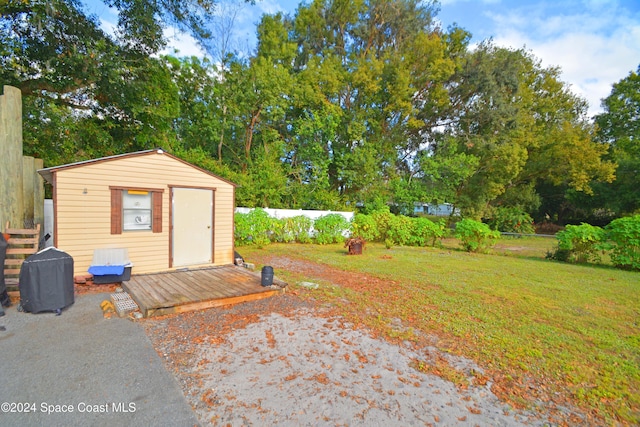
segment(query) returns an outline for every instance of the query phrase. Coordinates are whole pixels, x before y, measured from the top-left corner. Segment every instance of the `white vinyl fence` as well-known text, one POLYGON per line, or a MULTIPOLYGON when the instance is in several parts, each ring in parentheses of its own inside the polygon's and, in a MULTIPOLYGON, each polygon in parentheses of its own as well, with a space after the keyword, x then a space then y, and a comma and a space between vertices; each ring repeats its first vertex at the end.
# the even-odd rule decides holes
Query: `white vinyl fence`
MULTIPOLYGON (((278 219, 295 217, 298 216, 304 216, 311 219, 313 221, 323 216, 330 214, 337 214, 341 215, 350 223, 354 216, 354 212, 336 211, 306 210, 284 209, 280 209, 262 208, 270 217, 278 219)), ((234 211, 237 213, 247 214, 255 208, 237 207, 234 211)), ((312 224, 309 233, 311 236, 315 236, 315 230, 312 224)), ((349 230, 346 230, 342 233, 344 237, 349 237, 349 230)))
MULTIPOLYGON (((279 209, 263 208, 264 211, 268 213, 271 217, 279 219, 284 218, 289 218, 297 216, 304 216, 314 220, 320 217, 330 214, 337 214, 341 215, 349 222, 354 218, 354 212, 336 211, 306 210, 284 209, 279 209)), ((236 213, 241 213, 246 214, 252 211, 254 208, 238 207, 235 210, 236 213)))

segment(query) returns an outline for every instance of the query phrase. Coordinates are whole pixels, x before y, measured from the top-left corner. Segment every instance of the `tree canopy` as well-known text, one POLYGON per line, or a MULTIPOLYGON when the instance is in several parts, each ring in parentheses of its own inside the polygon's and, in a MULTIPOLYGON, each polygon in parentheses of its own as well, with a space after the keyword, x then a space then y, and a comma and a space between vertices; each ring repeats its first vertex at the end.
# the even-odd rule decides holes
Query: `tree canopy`
POLYGON ((612 148, 608 157, 619 165, 616 172, 617 178, 613 183, 599 186, 599 200, 602 205, 598 208, 608 210, 615 216, 636 213, 640 211, 640 155, 640 65, 637 70, 613 85, 612 93, 602 101, 604 112, 596 117, 598 128, 597 139, 605 144, 609 144, 612 148))
MULTIPOLYGON (((257 27, 258 44, 254 52, 244 55, 216 45, 216 58, 183 58, 157 55, 165 44, 161 30, 170 25, 188 31, 206 48, 213 32, 225 31, 212 25, 216 6, 215 0, 104 0, 119 11, 118 31, 107 35, 94 17, 85 14, 80 0, 8 0, 0 6, 1 81, 23 90, 25 152, 43 158, 47 166, 159 146, 242 185, 237 192, 238 204, 250 206, 331 209, 384 206, 403 212, 412 211, 414 202, 450 202, 471 218, 490 217, 499 207, 512 207, 541 218, 545 214, 560 218, 566 203, 587 206, 612 189, 631 193, 636 181, 613 178, 626 176, 623 167, 637 168, 637 163, 638 81, 637 72, 615 86, 596 125, 586 117, 586 101, 572 93, 556 68, 544 68, 531 52, 497 47, 490 40, 471 48, 469 33, 460 27, 441 28, 435 19, 438 3, 413 0, 316 0, 301 4, 294 15, 264 15, 257 27)), ((637 197, 620 208, 621 214, 637 208, 637 197)))

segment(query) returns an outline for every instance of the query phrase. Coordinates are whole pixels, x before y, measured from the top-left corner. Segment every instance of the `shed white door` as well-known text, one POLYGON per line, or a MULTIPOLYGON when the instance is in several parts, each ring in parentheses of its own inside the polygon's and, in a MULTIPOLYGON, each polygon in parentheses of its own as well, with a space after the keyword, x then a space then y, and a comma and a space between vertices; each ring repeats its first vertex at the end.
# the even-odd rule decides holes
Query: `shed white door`
POLYGON ((172 245, 173 267, 212 263, 213 221, 213 190, 188 188, 173 188, 172 195, 172 218, 173 222, 172 235, 172 245))

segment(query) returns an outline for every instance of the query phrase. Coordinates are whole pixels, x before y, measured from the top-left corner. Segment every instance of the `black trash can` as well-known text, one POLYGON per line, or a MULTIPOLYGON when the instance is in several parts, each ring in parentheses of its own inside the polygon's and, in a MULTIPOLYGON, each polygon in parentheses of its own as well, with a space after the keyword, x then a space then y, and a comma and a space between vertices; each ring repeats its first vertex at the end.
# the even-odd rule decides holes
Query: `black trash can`
POLYGON ((261 282, 262 286, 271 286, 273 283, 274 275, 274 271, 272 267, 270 266, 264 266, 261 271, 261 282))
POLYGON ((74 267, 73 258, 66 253, 53 247, 49 247, 27 258, 21 266, 19 284, 21 306, 24 311, 35 313, 50 311, 54 311, 59 314, 61 310, 74 303, 74 281, 73 277, 74 267))

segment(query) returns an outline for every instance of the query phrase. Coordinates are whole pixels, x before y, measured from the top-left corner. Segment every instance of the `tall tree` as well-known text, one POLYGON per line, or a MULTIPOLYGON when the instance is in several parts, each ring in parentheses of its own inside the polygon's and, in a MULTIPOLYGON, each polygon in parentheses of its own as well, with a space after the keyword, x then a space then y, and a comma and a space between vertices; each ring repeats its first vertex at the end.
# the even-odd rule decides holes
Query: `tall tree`
MULTIPOLYGON (((575 190, 591 193, 591 180, 611 180, 613 176, 613 165, 602 158, 608 147, 593 142, 593 128, 585 118, 586 103, 572 94, 558 78, 558 70, 542 68, 537 60, 526 52, 495 47, 492 43, 486 42, 467 54, 462 66, 448 85, 450 101, 437 109, 440 118, 435 127, 425 129, 422 135, 428 153, 420 158, 427 164, 425 177, 432 187, 434 178, 428 174, 440 164, 445 165, 475 166, 471 173, 458 175, 454 201, 467 216, 480 217, 490 214, 492 207, 499 205, 515 205, 530 212, 540 204, 534 191, 537 182, 549 182, 555 185, 565 184, 575 190)), ((425 114, 433 114, 434 110, 430 108, 425 114)), ((440 183, 449 188, 452 183, 440 183)))
POLYGON ((42 156, 46 165, 77 160, 96 155, 103 155, 161 145, 169 148, 176 142, 171 130, 171 122, 178 114, 177 91, 164 61, 151 56, 165 45, 161 30, 168 24, 191 30, 198 40, 204 41, 208 35, 204 27, 213 10, 213 0, 190 0, 182 2, 167 0, 115 0, 104 3, 119 10, 119 27, 115 36, 105 33, 98 25, 97 18, 86 14, 80 0, 6 0, 0 4, 0 43, 1 47, 0 74, 3 83, 18 87, 23 93, 25 131, 25 149, 27 153, 42 156), (91 146, 86 141, 101 141, 91 146))
POLYGON ((616 181, 609 185, 599 185, 597 189, 601 198, 601 208, 610 210, 619 215, 637 213, 640 209, 640 193, 638 189, 640 185, 640 65, 637 70, 614 84, 610 95, 601 102, 605 112, 595 117, 598 127, 598 137, 604 143, 611 144, 612 148, 610 158, 618 164, 616 175, 616 181))
POLYGON ((223 127, 221 105, 219 101, 224 83, 218 79, 219 68, 206 58, 201 59, 196 57, 182 58, 168 57, 173 79, 178 88, 180 103, 180 115, 174 122, 174 128, 183 149, 199 149, 213 157, 217 154, 216 144, 223 132, 223 127))
POLYGON ((384 1, 374 0, 350 1, 317 1, 298 9, 293 33, 299 45, 299 53, 295 62, 299 72, 314 86, 306 93, 311 101, 319 104, 308 104, 294 112, 300 118, 311 117, 331 111, 332 120, 324 123, 337 125, 330 141, 325 141, 326 169, 331 188, 338 193, 345 202, 360 202, 378 198, 383 194, 390 199, 389 179, 397 175, 402 164, 406 165, 408 137, 422 125, 415 117, 418 111, 414 99, 419 92, 424 99, 438 94, 438 89, 454 70, 454 63, 446 56, 447 42, 432 20, 437 8, 432 3, 410 0, 384 1))

